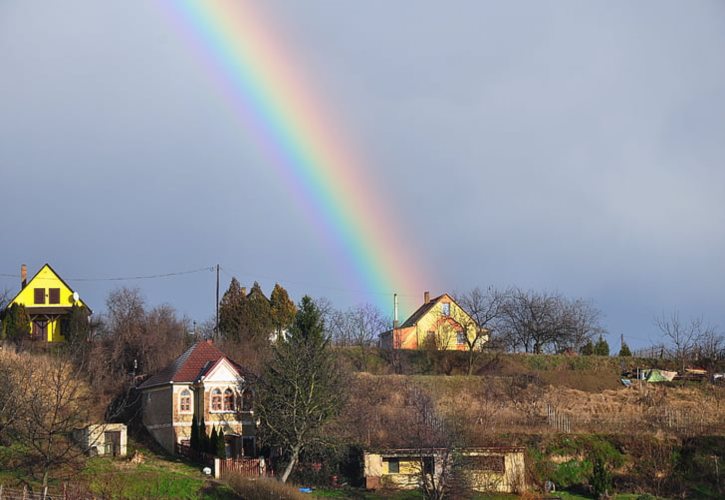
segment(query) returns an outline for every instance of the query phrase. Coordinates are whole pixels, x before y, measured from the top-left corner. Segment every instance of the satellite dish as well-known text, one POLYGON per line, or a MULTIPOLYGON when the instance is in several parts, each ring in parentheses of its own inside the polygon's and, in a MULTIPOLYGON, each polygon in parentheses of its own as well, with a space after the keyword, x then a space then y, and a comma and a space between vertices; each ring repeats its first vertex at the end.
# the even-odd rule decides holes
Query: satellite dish
POLYGON ((79 300, 79 296, 78 292, 73 292, 73 296, 72 294, 73 300, 74 302, 78 302, 79 300))

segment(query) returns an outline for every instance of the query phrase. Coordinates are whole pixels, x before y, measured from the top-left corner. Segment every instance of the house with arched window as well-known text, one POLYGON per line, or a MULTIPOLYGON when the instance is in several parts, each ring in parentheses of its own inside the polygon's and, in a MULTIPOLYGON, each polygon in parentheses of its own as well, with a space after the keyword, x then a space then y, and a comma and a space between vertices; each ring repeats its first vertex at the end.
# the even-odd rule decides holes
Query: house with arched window
POLYGON ((213 428, 224 431, 228 456, 256 456, 255 427, 251 373, 229 358, 214 345, 210 340, 195 343, 170 365, 141 384, 139 388, 142 393, 142 419, 146 428, 163 447, 172 453, 176 452, 176 444, 189 444, 194 416, 199 421, 203 420, 209 434, 213 428))

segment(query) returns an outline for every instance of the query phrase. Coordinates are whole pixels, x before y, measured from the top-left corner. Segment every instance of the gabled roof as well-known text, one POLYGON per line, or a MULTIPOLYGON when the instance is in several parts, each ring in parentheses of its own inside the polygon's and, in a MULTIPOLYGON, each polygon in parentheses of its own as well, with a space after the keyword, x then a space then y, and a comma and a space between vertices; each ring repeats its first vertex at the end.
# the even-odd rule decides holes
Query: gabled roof
POLYGON ((439 300, 446 296, 446 293, 437 297, 431 299, 426 303, 419 307, 399 328, 405 328, 415 326, 421 318, 422 318, 437 304, 439 300))
POLYGON ((168 366, 141 384, 140 390, 171 383, 194 383, 209 372, 222 359, 226 359, 237 371, 242 376, 248 376, 252 374, 235 362, 230 359, 209 340, 197 342, 193 345, 173 362, 168 366))
MULTIPOLYGON (((56 278, 71 291, 71 293, 75 292, 71 286, 51 267, 49 263, 45 263, 44 265, 40 267, 30 280, 27 280, 27 287, 36 278, 45 267, 48 267, 50 271, 54 274, 56 278)), ((14 303, 14 302, 23 291, 26 287, 21 287, 17 294, 7 303, 7 307, 14 303)), ((84 301, 83 304, 90 314, 92 314, 92 311, 84 301)))

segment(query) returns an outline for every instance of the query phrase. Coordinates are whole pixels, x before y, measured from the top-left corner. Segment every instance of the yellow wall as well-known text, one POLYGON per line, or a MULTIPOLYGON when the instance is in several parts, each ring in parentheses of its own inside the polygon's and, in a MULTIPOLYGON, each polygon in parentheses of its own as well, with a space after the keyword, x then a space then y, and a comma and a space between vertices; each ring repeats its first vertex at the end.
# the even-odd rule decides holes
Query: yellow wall
MULTIPOLYGON (((401 331, 401 337, 400 348, 420 348, 425 347, 430 331, 435 335, 435 348, 442 350, 468 350, 468 344, 464 343, 459 345, 457 341, 457 332, 466 331, 470 343, 475 339, 477 326, 471 317, 448 295, 444 294, 430 310, 423 317, 419 319, 416 325, 407 331, 401 331), (445 304, 449 310, 449 314, 445 316, 444 311, 445 304)), ((484 336, 475 347, 480 349, 487 340, 484 336)))
MULTIPOLYGON (((39 308, 56 307, 64 307, 69 308, 74 304, 73 297, 73 291, 63 283, 63 282, 53 271, 46 263, 41 269, 27 284, 10 304, 17 304, 24 305, 29 315, 33 316, 33 309, 39 308), (35 288, 44 288, 46 295, 45 304, 35 304, 34 295, 35 288), (49 289, 56 288, 60 289, 60 304, 49 304, 49 289)), ((61 330, 60 320, 49 320, 47 330, 47 342, 58 342, 64 340, 61 330)), ((82 306, 86 306, 81 299, 75 305, 82 306)))

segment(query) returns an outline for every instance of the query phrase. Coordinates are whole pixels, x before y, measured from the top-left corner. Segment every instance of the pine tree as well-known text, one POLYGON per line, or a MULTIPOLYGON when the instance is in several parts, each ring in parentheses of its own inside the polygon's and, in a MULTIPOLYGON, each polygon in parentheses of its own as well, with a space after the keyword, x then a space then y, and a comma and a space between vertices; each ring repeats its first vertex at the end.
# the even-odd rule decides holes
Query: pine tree
POLYGON ((199 428, 197 419, 195 414, 192 420, 191 434, 190 439, 190 448, 195 451, 200 451, 199 442, 199 428))
POLYGON ((219 309, 219 330, 221 335, 226 338, 239 340, 243 322, 244 304, 246 297, 237 279, 232 277, 229 288, 224 294, 220 302, 219 309))
POLYGON ((206 429, 205 421, 203 416, 203 414, 199 423, 199 451, 206 452, 208 448, 209 438, 206 429))
POLYGON ((217 435, 216 449, 216 453, 217 457, 222 458, 226 458, 226 451, 224 431, 221 427, 217 435))
POLYGON ((623 342, 620 350, 618 356, 621 357, 630 357, 633 355, 632 354, 629 347, 628 346, 625 342, 623 342))
POLYGON ((215 454, 217 450, 217 440, 218 436, 217 431, 215 426, 213 426, 212 429, 209 439, 208 446, 206 450, 205 449, 206 452, 211 454, 215 454))
POLYGON ((587 356, 595 354, 594 353, 594 346, 591 340, 591 339, 580 349, 580 353, 583 355, 587 355, 587 356))
POLYGON ((294 321, 296 310, 294 303, 290 298, 286 290, 278 284, 276 284, 270 296, 274 331, 277 339, 281 338, 284 332, 288 331, 294 321))
POLYGON ((610 353, 609 346, 606 340, 600 335, 598 340, 594 346, 594 354, 602 356, 609 356, 610 353))
POLYGON ((264 345, 268 343, 270 335, 274 329, 273 315, 270 302, 264 294, 258 282, 255 281, 244 303, 242 318, 242 334, 245 340, 254 342, 258 345, 264 345))
POLYGON ((326 334, 321 313, 310 297, 304 296, 287 339, 280 339, 274 346, 271 359, 266 365, 257 390, 256 411, 262 423, 260 431, 270 445, 281 447, 290 459, 280 479, 285 482, 294 468, 303 450, 311 445, 325 441, 324 425, 339 412, 345 400, 345 389, 347 384, 329 348, 329 338, 326 334))

